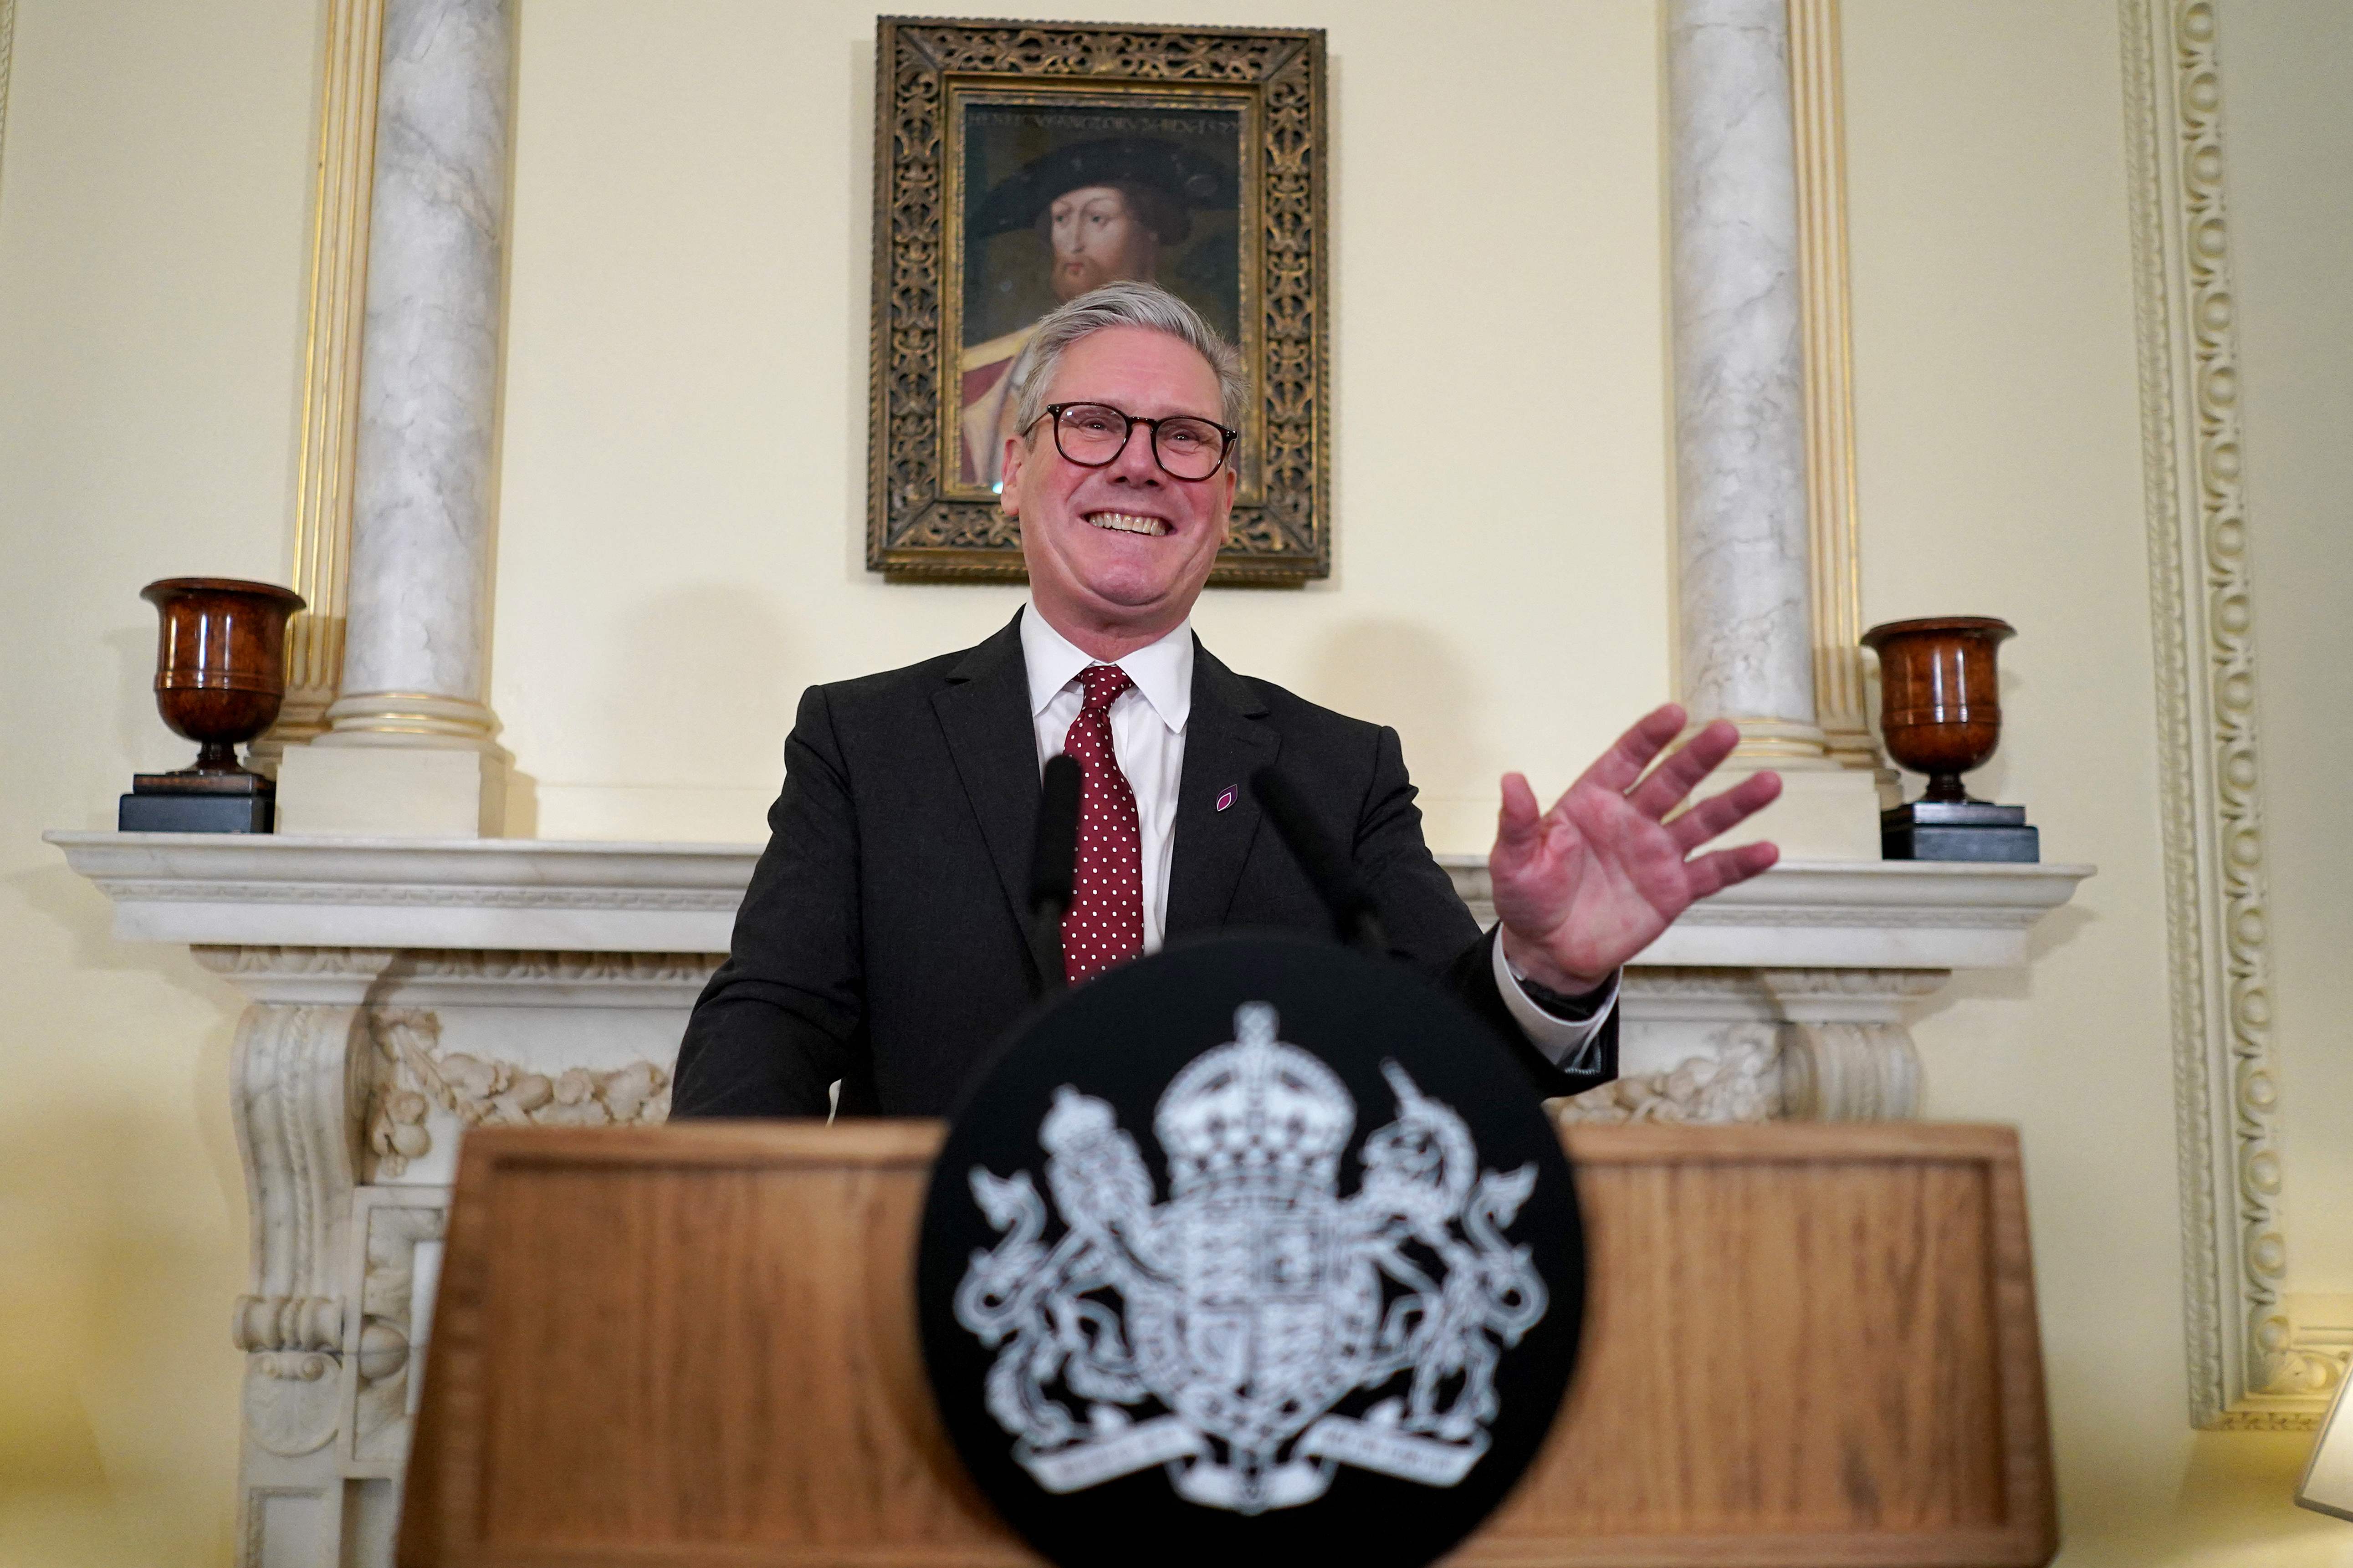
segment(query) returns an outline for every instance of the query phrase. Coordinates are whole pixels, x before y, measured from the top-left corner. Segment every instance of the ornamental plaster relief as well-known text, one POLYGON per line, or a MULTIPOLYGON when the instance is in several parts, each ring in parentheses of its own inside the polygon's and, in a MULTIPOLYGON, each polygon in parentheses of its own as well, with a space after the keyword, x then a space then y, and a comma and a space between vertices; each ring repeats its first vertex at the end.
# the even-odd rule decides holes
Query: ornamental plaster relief
POLYGON ((418 1009, 370 1009, 366 1024, 375 1054, 366 1109, 366 1147, 370 1180, 396 1179, 434 1151, 433 1112, 437 1108, 465 1128, 490 1125, 600 1126, 661 1122, 669 1114, 670 1077, 668 1068, 642 1059, 607 1072, 574 1066, 542 1071, 512 1062, 440 1049, 441 1022, 433 1012, 418 1009))
POLYGON ((1697 1123, 1752 1123, 1775 1120, 1781 1109, 1780 1051, 1768 1027, 1762 1036, 1728 1040, 1718 1053, 1691 1056, 1668 1071, 1624 1075, 1613 1082, 1580 1095, 1546 1102, 1555 1121, 1562 1125, 1643 1122, 1697 1123))
POLYGON ((231 1339, 248 1356, 242 1392, 244 1535, 253 1563, 336 1530, 362 1561, 389 1562, 395 1488, 404 1466, 458 1137, 469 1125, 655 1123, 667 1116, 670 1063, 691 997, 717 961, 712 955, 214 946, 196 949, 198 961, 255 998, 238 1025, 236 1119, 253 1223, 254 1277, 231 1313, 231 1339), (441 1009, 413 1005, 419 994, 448 999, 441 1009))
POLYGON ((357 1260, 360 1320, 355 1352, 345 1367, 348 1458, 356 1465, 386 1467, 385 1473, 396 1475, 407 1452, 410 1422, 416 1412, 434 1276, 421 1259, 437 1260, 446 1228, 447 1191, 420 1192, 365 1193, 357 1220, 364 1237, 357 1260))

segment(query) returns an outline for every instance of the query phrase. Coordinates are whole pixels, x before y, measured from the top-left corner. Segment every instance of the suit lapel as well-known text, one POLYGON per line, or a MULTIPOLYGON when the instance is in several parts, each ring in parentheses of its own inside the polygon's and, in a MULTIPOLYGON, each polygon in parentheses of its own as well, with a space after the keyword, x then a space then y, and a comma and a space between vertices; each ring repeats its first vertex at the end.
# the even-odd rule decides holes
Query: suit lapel
POLYGON ((1261 811, 1249 782, 1252 773, 1276 760, 1280 739, 1264 721, 1265 705, 1247 685, 1202 647, 1196 638, 1192 700, 1176 812, 1166 927, 1167 939, 1223 926, 1260 824, 1261 811), (1231 788, 1234 799, 1221 811, 1217 802, 1231 788))
POLYGON ((952 760, 997 873, 1014 919, 1042 974, 1051 961, 1029 928, 1028 883, 1040 789, 1037 752, 1017 615, 1012 624, 966 654, 932 700, 952 760))

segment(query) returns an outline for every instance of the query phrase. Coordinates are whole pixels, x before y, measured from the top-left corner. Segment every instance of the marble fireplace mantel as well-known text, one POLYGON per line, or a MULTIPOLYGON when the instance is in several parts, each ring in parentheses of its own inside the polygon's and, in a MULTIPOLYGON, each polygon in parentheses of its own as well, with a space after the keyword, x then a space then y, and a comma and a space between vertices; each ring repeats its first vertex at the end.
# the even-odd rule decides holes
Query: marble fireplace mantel
MULTIPOLYGON (((734 911, 759 850, 747 845, 84 833, 50 834, 73 866, 113 899, 119 938, 186 943, 257 1004, 329 1003, 351 1005, 651 1008, 635 1038, 664 1075, 693 994, 727 946, 734 911), (555 962, 559 954, 623 955, 629 963, 555 962), (491 959, 496 953, 551 955, 534 964, 491 959)), ((1627 973, 1620 1084, 1565 1107, 1567 1116, 1703 1121, 1906 1116, 1919 1102, 1918 1067, 1903 1013, 1956 970, 2023 965, 2030 929, 2092 872, 2087 866, 1794 860, 1693 909, 1627 973)), ((1440 858, 1481 921, 1493 918, 1485 868, 1477 856, 1440 858)))
MULTIPOLYGON (((51 832, 47 838, 114 901, 116 937, 204 945, 335 946, 575 952, 721 953, 759 848, 751 845, 51 832)), ((2094 870, 2089 866, 1870 861, 1791 861, 1694 908, 1638 962, 1637 967, 1835 967, 1935 970, 2010 967, 2026 962, 2028 931, 2094 870)), ((1440 856, 1460 892, 1482 921, 1493 917, 1483 858, 1440 856)))
MULTIPOLYGON (((233 1315, 233 1339, 246 1355, 241 1477, 248 1562, 388 1564, 458 1140, 472 1125, 649 1123, 667 1116, 670 1071, 688 1009, 722 955, 758 851, 753 846, 52 832, 47 839, 113 900, 119 939, 182 943, 249 1003, 238 1025, 233 1100, 252 1222, 254 1274, 233 1315)), ((2071 896, 2089 867, 1792 862, 1695 908, 1626 973, 1620 1082, 1554 1107, 1564 1120, 1723 1121, 1912 1115, 1921 1085, 1904 1011, 1958 970, 2025 964, 2031 927, 2071 896)), ((1482 860, 1440 858, 1475 914, 1492 918, 1482 860)))

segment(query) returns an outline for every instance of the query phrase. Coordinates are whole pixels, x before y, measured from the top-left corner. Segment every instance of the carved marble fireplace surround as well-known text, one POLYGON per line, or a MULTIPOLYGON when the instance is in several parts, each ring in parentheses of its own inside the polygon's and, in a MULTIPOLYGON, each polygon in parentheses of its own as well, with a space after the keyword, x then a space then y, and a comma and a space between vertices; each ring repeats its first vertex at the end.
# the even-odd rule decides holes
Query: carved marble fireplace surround
MULTIPOLYGON (((252 1279, 233 1312, 232 1337, 248 1357, 243 1406, 247 1532, 297 1548, 286 1561, 387 1562, 458 1140, 470 1125, 659 1122, 667 1113, 670 1069, 689 1006, 723 952, 757 850, 748 846, 55 833, 49 838, 115 902, 118 937, 182 943, 245 996, 233 1079, 252 1228, 252 1279)), ((1559 1106, 1566 1118, 1715 1121, 1904 1118, 1919 1104, 1920 1076, 1904 1011, 1958 970, 2022 964, 2030 926, 2070 897, 2085 867, 1795 862, 1695 908, 1628 973, 1620 1082, 1559 1106)), ((1457 857, 1448 866, 1473 910, 1487 919, 1484 864, 1457 857)))

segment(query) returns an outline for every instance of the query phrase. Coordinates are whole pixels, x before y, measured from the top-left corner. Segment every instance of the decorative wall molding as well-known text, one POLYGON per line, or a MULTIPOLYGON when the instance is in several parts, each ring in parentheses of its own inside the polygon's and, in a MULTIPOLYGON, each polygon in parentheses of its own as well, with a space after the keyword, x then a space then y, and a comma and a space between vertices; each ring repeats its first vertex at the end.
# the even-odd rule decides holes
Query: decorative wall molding
POLYGON ((2314 1425, 2344 1372, 2344 1358, 2299 1345, 2286 1309, 2279 1075, 2274 1044, 2257 725, 2257 684, 2233 288, 2225 192, 2217 8, 2212 0, 2120 0, 2156 682, 2182 1222, 2190 1420, 2200 1427, 2303 1428, 2314 1425))
POLYGON ((189 949, 198 963, 259 1002, 283 1005, 304 1003, 404 1007, 520 1008, 565 1007, 576 1010, 681 1011, 691 1005, 724 958, 721 953, 607 952, 364 947, 230 946, 197 943, 189 949))
POLYGON ((1860 588, 1860 523, 1856 503, 1840 0, 1788 0, 1799 235, 1816 718, 1833 760, 1851 767, 1877 768, 1880 761, 1869 723, 1860 588))
MULTIPOLYGON (((411 886, 393 887, 325 883, 309 884, 248 885, 233 890, 241 902, 302 905, 362 903, 381 906, 425 906, 469 905, 501 909, 638 910, 731 912, 741 901, 740 891, 695 889, 615 889, 528 887, 500 888, 411 886)), ((128 880, 117 885, 121 898, 141 902, 208 902, 232 891, 219 887, 181 882, 128 880)))
POLYGON ((300 461, 290 584, 309 605, 288 626, 288 693, 280 719, 259 746, 265 758, 289 743, 305 742, 326 728, 324 713, 339 691, 348 584, 352 480, 358 405, 360 353, 364 326, 384 0, 328 0, 321 101, 300 461))

